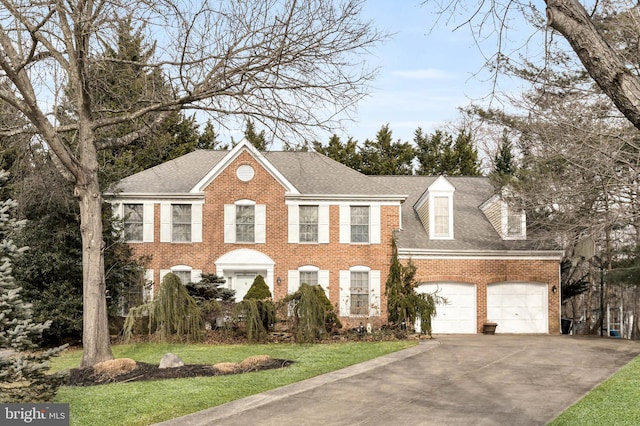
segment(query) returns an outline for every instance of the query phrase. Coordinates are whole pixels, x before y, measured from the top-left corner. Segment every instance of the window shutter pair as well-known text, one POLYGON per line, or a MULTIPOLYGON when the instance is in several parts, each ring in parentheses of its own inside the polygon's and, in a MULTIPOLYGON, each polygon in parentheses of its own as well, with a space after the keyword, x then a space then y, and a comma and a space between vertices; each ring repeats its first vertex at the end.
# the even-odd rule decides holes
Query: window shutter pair
MULTIPOLYGON (((160 213, 161 220, 160 231, 160 242, 172 242, 172 203, 162 203, 160 213)), ((202 226, 203 222, 202 218, 203 214, 203 205, 199 203, 191 205, 191 242, 202 242, 202 226)))
MULTIPOLYGON (((341 316, 351 316, 351 302, 350 298, 351 294, 351 270, 341 270, 339 273, 339 310, 341 316)), ((369 270, 369 302, 370 306, 369 311, 369 316, 376 316, 380 315, 380 308, 381 274, 379 270, 369 270)))
MULTIPOLYGON (((300 224, 299 215, 299 211, 300 205, 288 205, 288 242, 292 244, 297 244, 300 242, 299 237, 299 228, 300 224)), ((320 205, 318 208, 318 243, 323 244, 329 243, 329 205, 320 205)))
MULTIPOLYGON (((224 243, 236 243, 236 204, 224 204, 224 243)), ((254 243, 266 243, 266 205, 256 203, 254 213, 255 214, 254 223, 255 236, 254 243)))
MULTIPOLYGON (((379 205, 371 205, 369 208, 369 244, 380 244, 381 240, 381 210, 379 205)), ((349 244, 351 239, 351 206, 347 205, 340 205, 339 214, 339 223, 340 231, 339 242, 342 244, 349 244)))

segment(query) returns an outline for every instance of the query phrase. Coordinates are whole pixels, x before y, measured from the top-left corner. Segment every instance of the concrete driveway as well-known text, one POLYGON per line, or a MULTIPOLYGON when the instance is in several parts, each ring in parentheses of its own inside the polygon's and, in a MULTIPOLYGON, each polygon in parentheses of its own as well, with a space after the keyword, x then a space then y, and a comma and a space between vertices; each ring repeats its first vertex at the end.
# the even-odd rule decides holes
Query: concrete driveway
POLYGON ((593 337, 524 335, 438 336, 415 347, 351 367, 163 423, 163 425, 340 425, 542 425, 547 423, 640 353, 640 342, 593 337))

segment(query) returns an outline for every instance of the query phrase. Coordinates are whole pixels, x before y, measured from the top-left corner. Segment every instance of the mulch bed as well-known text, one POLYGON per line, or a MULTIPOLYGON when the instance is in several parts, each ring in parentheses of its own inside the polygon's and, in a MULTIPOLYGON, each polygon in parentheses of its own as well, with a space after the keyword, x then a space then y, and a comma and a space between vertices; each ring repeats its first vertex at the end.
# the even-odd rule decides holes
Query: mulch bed
POLYGON ((204 377, 244 373, 254 371, 266 370, 278 368, 283 368, 293 364, 293 361, 281 359, 272 359, 270 361, 248 369, 231 373, 222 372, 209 365, 186 365, 179 367, 160 369, 158 365, 136 362, 136 368, 130 371, 109 377, 102 376, 96 373, 92 367, 79 369, 81 368, 72 369, 64 384, 68 386, 89 386, 115 383, 169 379, 179 378, 204 377))

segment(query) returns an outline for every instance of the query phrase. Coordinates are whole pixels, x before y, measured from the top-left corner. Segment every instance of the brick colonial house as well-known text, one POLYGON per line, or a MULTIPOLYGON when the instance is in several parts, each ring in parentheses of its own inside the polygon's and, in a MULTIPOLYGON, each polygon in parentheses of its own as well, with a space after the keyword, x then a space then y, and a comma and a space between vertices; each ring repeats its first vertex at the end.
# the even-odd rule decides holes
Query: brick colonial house
POLYGON ((433 333, 479 333, 487 321, 498 323, 497 333, 560 333, 559 263, 563 252, 537 249, 526 237, 526 221, 523 213, 510 211, 486 177, 366 176, 315 152, 260 152, 244 140, 229 151, 196 151, 121 180, 110 199, 116 213, 124 218, 125 237, 137 255, 150 257, 145 279, 152 281, 156 289, 166 272, 176 272, 184 282, 199 280, 200 273, 213 273, 226 279, 226 285, 235 290, 237 301, 244 296, 257 274, 263 275, 276 301, 296 290, 301 282, 322 285, 346 326, 368 323, 378 325, 386 322, 386 300, 384 292, 391 256, 391 239, 395 232, 400 258, 417 266, 418 291, 438 292, 450 302, 439 306, 433 325, 433 333))

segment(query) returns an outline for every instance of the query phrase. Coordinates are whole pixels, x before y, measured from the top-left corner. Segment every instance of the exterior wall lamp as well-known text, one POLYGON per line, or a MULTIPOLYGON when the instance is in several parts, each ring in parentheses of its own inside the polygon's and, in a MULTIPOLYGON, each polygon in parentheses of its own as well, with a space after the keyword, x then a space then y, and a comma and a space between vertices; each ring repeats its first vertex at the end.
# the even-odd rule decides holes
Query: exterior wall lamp
POLYGON ((558 287, 554 285, 552 288, 552 293, 555 294, 556 294, 558 290, 557 288, 558 287))

